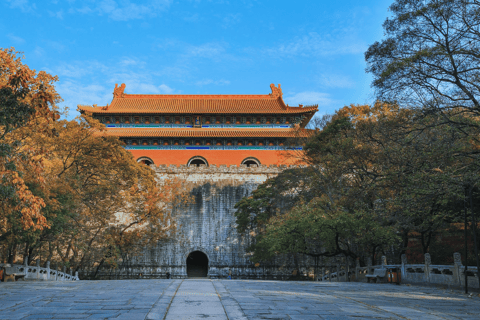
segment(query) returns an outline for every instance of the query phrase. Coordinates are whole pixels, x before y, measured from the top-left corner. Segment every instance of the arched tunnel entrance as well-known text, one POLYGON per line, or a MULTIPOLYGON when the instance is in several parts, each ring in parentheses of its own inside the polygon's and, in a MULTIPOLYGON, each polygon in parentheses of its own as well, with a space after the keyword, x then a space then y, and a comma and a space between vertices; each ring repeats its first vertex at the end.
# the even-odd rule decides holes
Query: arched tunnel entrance
POLYGON ((187 276, 190 277, 207 277, 208 273, 208 258, 203 252, 199 251, 193 251, 188 255, 186 263, 187 265, 187 276))

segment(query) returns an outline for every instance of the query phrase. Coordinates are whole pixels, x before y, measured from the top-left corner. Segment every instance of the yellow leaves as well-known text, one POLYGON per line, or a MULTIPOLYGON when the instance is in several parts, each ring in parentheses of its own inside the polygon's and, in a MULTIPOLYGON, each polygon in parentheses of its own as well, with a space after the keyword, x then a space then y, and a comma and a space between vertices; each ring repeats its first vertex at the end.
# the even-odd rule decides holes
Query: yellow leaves
POLYGON ((49 226, 45 218, 41 212, 41 209, 45 207, 45 203, 43 199, 32 194, 32 193, 25 184, 24 180, 19 176, 17 172, 9 170, 0 171, 0 176, 5 186, 11 186, 14 190, 16 199, 10 199, 14 201, 7 203, 6 201, 2 203, 2 212, 12 213, 17 212, 21 213, 20 223, 25 231, 31 228, 35 230, 40 230, 49 226))
POLYGON ((359 124, 363 122, 374 122, 381 118, 394 118, 400 116, 406 116, 411 112, 407 109, 401 111, 403 112, 399 112, 400 109, 398 105, 394 104, 390 104, 378 101, 372 106, 368 105, 357 105, 351 104, 350 106, 346 106, 336 112, 334 118, 341 117, 348 117, 353 125, 359 124))

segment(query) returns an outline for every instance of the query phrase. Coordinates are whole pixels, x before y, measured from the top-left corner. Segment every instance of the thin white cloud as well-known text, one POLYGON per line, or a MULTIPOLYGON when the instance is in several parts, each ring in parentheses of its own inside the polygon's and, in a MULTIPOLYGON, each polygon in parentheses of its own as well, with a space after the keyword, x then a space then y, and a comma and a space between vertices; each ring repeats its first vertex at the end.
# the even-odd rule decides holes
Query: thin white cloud
POLYGON ((304 92, 297 93, 293 95, 283 97, 284 101, 290 105, 312 105, 317 104, 320 106, 330 106, 339 102, 335 101, 337 100, 332 99, 328 93, 317 92, 313 91, 306 91, 304 92))
POLYGON ((183 20, 189 22, 196 22, 200 21, 200 17, 198 13, 193 13, 195 14, 190 14, 183 17, 183 20))
POLYGON ((32 4, 27 0, 8 0, 6 1, 10 4, 10 8, 17 8, 21 10, 23 12, 34 12, 35 9, 36 11, 36 7, 35 3, 32 3, 32 4))
POLYGON ((48 11, 48 12, 50 16, 50 17, 54 17, 59 19, 62 20, 63 20, 63 14, 64 14, 63 10, 61 10, 56 12, 50 11, 48 11))
POLYGON ((225 53, 225 46, 222 44, 215 42, 210 42, 212 43, 207 43, 197 46, 190 46, 186 48, 186 55, 191 56, 206 58, 217 58, 221 55, 225 53))
POLYGON ((311 32, 305 35, 293 39, 283 44, 270 48, 264 49, 262 53, 272 56, 280 57, 289 56, 326 56, 350 54, 356 54, 363 53, 368 46, 343 30, 334 35, 330 34, 325 35, 321 35, 315 32, 311 32))
POLYGON ((53 68, 52 73, 57 75, 61 77, 72 78, 79 78, 83 77, 87 75, 92 75, 99 72, 103 73, 108 71, 108 67, 101 63, 97 61, 77 61, 72 63, 60 63, 53 68))
POLYGON ((132 86, 128 86, 128 92, 138 94, 159 94, 160 92, 159 87, 155 86, 154 84, 148 83, 138 83, 132 86))
POLYGON ((45 53, 44 49, 38 46, 36 46, 33 52, 33 53, 37 58, 42 57, 45 53))
POLYGON ((124 66, 137 66, 144 63, 141 62, 141 61, 135 58, 125 57, 120 62, 121 65, 124 66))
POLYGON ((172 94, 176 91, 174 89, 165 84, 163 84, 158 86, 154 85, 156 84, 143 82, 144 83, 135 83, 131 85, 131 81, 127 81, 126 84, 127 88, 125 91, 126 93, 145 94, 172 94))
POLYGON ((160 89, 161 93, 166 94, 170 94, 174 93, 175 90, 164 84, 163 84, 158 87, 160 89))
POLYGON ((102 106, 109 104, 112 100, 112 94, 115 84, 126 83, 126 93, 145 94, 171 94, 177 91, 165 83, 158 85, 153 77, 157 75, 144 68, 145 62, 139 59, 129 57, 117 60, 110 64, 101 63, 95 60, 81 61, 75 61, 71 63, 60 62, 50 69, 45 70, 48 72, 59 76, 59 81, 57 85, 57 91, 65 101, 60 103, 60 107, 66 106, 70 108, 70 112, 68 118, 72 118, 78 115, 76 109, 78 105, 90 105, 95 104, 102 106))
POLYGON ((241 14, 237 13, 239 14, 227 14, 222 20, 222 27, 226 29, 227 28, 231 27, 236 24, 238 24, 241 20, 241 14))
POLYGON ((64 100, 61 106, 67 106, 70 110, 70 115, 74 117, 79 114, 76 111, 78 105, 89 105, 98 104, 100 105, 108 103, 112 96, 111 92, 106 87, 96 84, 84 85, 79 81, 68 80, 64 81, 61 80, 56 86, 57 91, 64 100))
POLYGON ((95 11, 88 6, 82 6, 84 7, 73 9, 72 7, 69 11, 69 13, 75 13, 76 10, 79 13, 86 14, 90 14, 94 12, 95 11))
POLYGON ((62 52, 66 50, 68 48, 63 43, 56 41, 47 41, 47 43, 50 47, 59 52, 62 52))
POLYGON ((231 81, 222 79, 218 80, 208 79, 202 79, 204 80, 200 80, 195 83, 197 86, 212 85, 210 84, 217 85, 229 85, 231 81))
MULTIPOLYGON (((87 3, 80 6, 75 9, 78 13, 89 14, 95 13, 99 15, 105 15, 114 20, 121 21, 125 21, 150 17, 156 17, 161 12, 167 9, 173 0, 151 0, 147 1, 143 4, 139 4, 128 0, 123 0, 119 1, 113 0, 103 0, 97 1, 93 4, 89 1, 87 3)), ((81 1, 84 3, 87 1, 81 1)))
POLYGON ((351 88, 355 86, 355 84, 353 80, 348 76, 337 75, 335 74, 331 74, 329 75, 322 75, 319 80, 320 84, 325 87, 334 88, 351 88))
POLYGON ((14 34, 11 33, 7 35, 8 38, 15 43, 20 44, 26 43, 24 42, 26 41, 22 38, 14 35, 14 34))

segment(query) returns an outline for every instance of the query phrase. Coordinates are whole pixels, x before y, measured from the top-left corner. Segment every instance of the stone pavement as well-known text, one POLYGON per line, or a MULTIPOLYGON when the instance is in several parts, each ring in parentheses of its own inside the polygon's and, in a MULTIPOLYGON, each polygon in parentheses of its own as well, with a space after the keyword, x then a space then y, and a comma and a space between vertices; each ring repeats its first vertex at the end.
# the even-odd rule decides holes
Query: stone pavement
POLYGON ((0 319, 133 319, 163 319, 168 320, 181 319, 312 319, 480 319, 480 299, 477 294, 470 297, 460 292, 441 289, 402 285, 354 283, 320 282, 251 281, 231 280, 189 279, 191 280, 128 280, 106 281, 50 282, 28 282, 0 283, 0 319))

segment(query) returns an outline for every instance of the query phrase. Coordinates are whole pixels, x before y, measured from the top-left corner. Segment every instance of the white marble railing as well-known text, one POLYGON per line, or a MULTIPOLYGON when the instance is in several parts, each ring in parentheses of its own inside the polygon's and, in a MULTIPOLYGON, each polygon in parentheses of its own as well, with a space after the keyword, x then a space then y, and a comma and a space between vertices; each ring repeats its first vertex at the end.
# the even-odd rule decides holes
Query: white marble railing
POLYGON ((445 285, 459 287, 465 287, 465 278, 467 279, 469 288, 479 288, 479 272, 476 266, 468 266, 466 273, 465 271, 466 267, 462 265, 460 253, 454 253, 454 265, 431 265, 431 256, 427 253, 425 256, 425 264, 408 264, 405 255, 402 255, 402 264, 390 265, 386 264, 386 257, 382 257, 382 264, 380 265, 361 267, 358 265, 348 273, 349 277, 346 276, 347 272, 345 266, 338 265, 335 267, 323 268, 321 277, 319 279, 322 281, 367 281, 366 275, 373 275, 375 269, 383 268, 389 271, 384 279, 378 279, 377 282, 387 282, 390 275, 390 281, 396 282, 396 278, 391 274, 395 273, 400 283, 407 283, 445 285))
MULTIPOLYGON (((14 281, 22 279, 25 280, 32 280, 55 281, 76 281, 80 280, 78 276, 78 272, 75 272, 75 275, 72 274, 72 270, 70 268, 70 273, 67 273, 67 268, 63 266, 63 271, 58 271, 57 267, 53 269, 50 268, 50 262, 47 262, 45 267, 40 267, 40 260, 37 260, 36 266, 30 266, 26 264, 21 265, 15 264, 4 264, 0 263, 0 269, 3 270, 3 275, 4 281, 14 281)), ((26 258, 25 261, 29 261, 26 258)))

